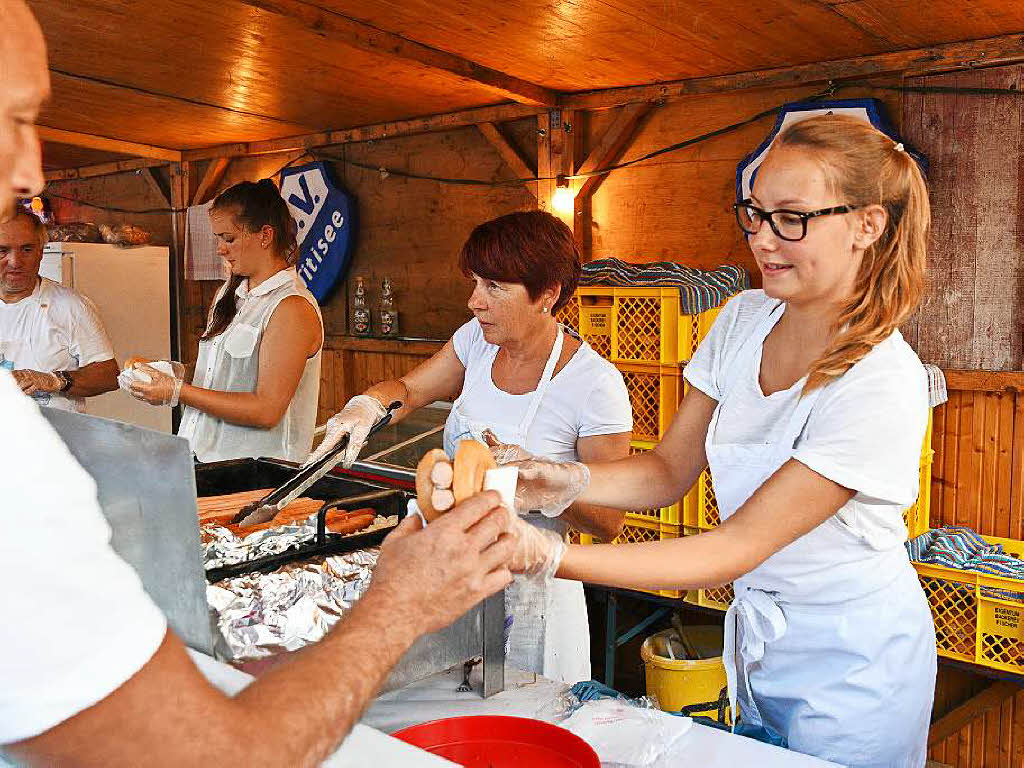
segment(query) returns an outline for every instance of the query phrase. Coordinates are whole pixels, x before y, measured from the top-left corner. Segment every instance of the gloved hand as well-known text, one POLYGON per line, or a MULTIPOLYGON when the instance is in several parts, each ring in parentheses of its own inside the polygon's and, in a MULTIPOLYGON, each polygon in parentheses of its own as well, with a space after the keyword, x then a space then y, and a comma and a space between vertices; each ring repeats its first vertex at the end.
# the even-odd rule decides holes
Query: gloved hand
POLYGON ((516 492, 516 512, 522 513, 537 510, 548 517, 557 517, 581 495, 590 483, 590 470, 585 464, 578 462, 558 462, 545 459, 533 458, 523 461, 509 463, 518 469, 518 482, 516 492))
POLYGON ((484 441, 489 448, 496 462, 500 466, 511 462, 522 461, 533 458, 533 455, 520 446, 514 444, 502 443, 490 429, 486 429, 482 434, 484 441))
POLYGON ((539 528, 531 525, 517 515, 512 522, 512 532, 516 539, 514 555, 508 567, 515 574, 521 574, 534 579, 545 580, 553 578, 566 551, 566 545, 563 538, 553 531, 539 528))
POLYGON ((388 409, 375 398, 367 395, 357 395, 348 401, 344 408, 328 420, 324 438, 318 447, 305 462, 305 467, 318 460, 338 444, 345 435, 350 436, 342 462, 344 467, 348 468, 354 463, 366 441, 368 433, 372 426, 386 415, 388 409))
POLYGON ((37 393, 54 393, 59 392, 62 385, 61 379, 53 373, 37 371, 28 369, 17 369, 11 373, 24 394, 31 396, 37 393))
POLYGON ((167 405, 174 407, 178 405, 180 392, 184 382, 185 366, 178 361, 158 361, 151 364, 136 363, 129 369, 121 372, 118 378, 119 386, 129 392, 135 398, 153 405, 167 405))

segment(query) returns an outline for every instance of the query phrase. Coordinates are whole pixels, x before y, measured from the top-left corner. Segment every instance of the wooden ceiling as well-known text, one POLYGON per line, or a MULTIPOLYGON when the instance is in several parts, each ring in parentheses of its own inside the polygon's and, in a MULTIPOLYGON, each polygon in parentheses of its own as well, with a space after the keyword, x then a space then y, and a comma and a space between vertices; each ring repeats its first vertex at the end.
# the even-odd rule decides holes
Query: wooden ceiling
MULTIPOLYGON (((149 0, 28 0, 49 40, 53 98, 39 120, 43 126, 180 150, 355 127, 512 101, 550 105, 559 94, 751 71, 868 55, 1020 32, 1024 27, 1024 3, 993 0, 505 0, 149 0)), ((43 151, 49 168, 81 163, 81 154, 47 145, 43 151)), ((117 159, 108 152, 96 162, 117 159)))

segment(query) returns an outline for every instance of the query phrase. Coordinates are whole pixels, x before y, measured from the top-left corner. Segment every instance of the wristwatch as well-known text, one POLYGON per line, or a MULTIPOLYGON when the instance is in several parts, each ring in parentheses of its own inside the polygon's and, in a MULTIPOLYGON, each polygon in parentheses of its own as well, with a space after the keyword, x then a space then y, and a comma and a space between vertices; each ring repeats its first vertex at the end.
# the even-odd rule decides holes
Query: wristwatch
POLYGON ((54 371, 54 375, 59 379, 61 385, 58 392, 63 393, 68 391, 71 387, 73 383, 69 371, 54 371))

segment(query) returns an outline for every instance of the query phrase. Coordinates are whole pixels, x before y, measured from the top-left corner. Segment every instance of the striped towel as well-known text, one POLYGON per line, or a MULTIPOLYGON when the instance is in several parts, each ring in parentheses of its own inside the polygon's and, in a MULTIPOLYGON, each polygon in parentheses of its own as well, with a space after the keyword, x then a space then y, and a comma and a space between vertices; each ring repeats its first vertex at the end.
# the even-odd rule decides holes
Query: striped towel
MULTIPOLYGON (((906 547, 911 561, 994 576, 1024 580, 1024 561, 1004 552, 1002 544, 991 544, 970 528, 958 526, 948 526, 942 528, 930 530, 907 542, 906 547)), ((1024 600, 1024 592, 986 588, 981 591, 988 596, 1017 600, 1024 600)))
POLYGON ((929 395, 929 406, 934 408, 948 401, 948 395, 944 375, 940 369, 934 365, 926 364, 925 369, 928 377, 929 395))
POLYGON ((750 287, 750 281, 746 270, 739 266, 726 264, 714 270, 704 270, 686 266, 673 262, 659 262, 643 264, 633 264, 613 258, 584 263, 579 284, 583 286, 607 285, 621 287, 677 287, 680 291, 680 313, 689 315, 696 314, 719 306, 732 296, 750 287))

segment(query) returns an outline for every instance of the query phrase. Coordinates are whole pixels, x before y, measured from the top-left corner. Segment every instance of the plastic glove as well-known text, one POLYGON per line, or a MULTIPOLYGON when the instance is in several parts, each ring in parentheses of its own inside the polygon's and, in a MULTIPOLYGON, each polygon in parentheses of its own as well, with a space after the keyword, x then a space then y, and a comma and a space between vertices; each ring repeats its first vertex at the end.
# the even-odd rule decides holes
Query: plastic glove
POLYGON ((519 471, 516 493, 516 511, 522 513, 537 510, 548 517, 557 517, 577 499, 590 484, 590 470, 585 464, 578 462, 557 462, 545 459, 534 458, 519 462, 514 462, 509 466, 516 466, 519 471))
POLYGON ((338 444, 345 435, 350 436, 342 462, 344 467, 349 468, 357 458, 366 441, 368 433, 372 426, 386 415, 387 409, 374 397, 366 395, 358 395, 349 400, 342 410, 330 418, 327 423, 324 439, 316 450, 310 456, 304 465, 308 465, 318 460, 338 444))
POLYGON ((489 448, 496 462, 499 466, 513 462, 522 461, 533 458, 533 455, 520 446, 514 444, 502 443, 490 429, 486 429, 482 434, 484 441, 489 448))
POLYGON ((512 523, 512 533, 516 536, 515 553, 509 565, 510 570, 516 574, 521 574, 533 579, 546 580, 553 578, 556 573, 567 548, 563 538, 553 531, 539 528, 532 525, 516 516, 512 523))
POLYGON ((178 405, 180 392, 184 382, 185 367, 182 363, 174 361, 158 361, 150 364, 136 363, 129 369, 124 371, 118 376, 119 385, 126 389, 133 397, 153 405, 167 405, 174 407, 178 405))
POLYGON ((28 369, 19 369, 12 372, 16 382, 24 393, 31 396, 40 393, 58 393, 62 385, 60 378, 53 373, 37 371, 28 369))

